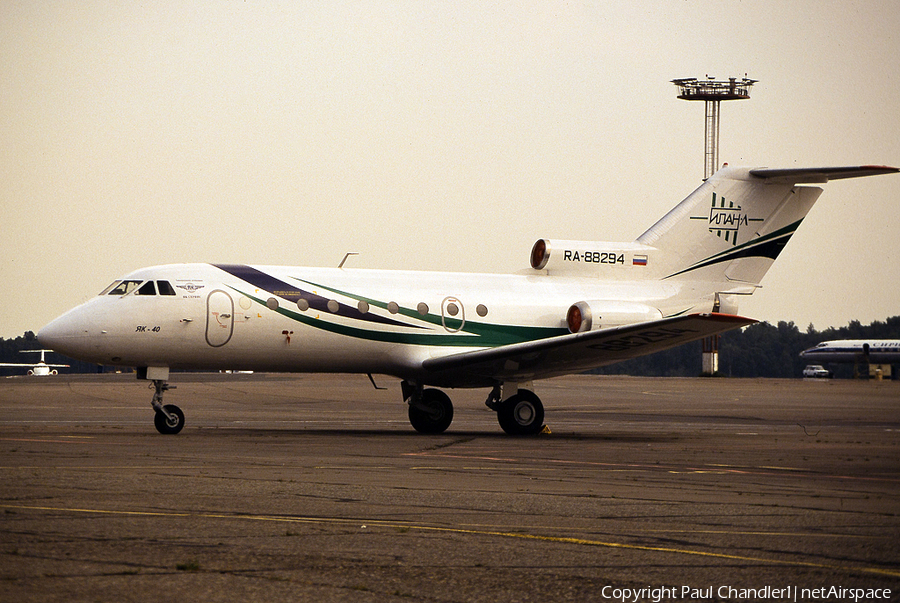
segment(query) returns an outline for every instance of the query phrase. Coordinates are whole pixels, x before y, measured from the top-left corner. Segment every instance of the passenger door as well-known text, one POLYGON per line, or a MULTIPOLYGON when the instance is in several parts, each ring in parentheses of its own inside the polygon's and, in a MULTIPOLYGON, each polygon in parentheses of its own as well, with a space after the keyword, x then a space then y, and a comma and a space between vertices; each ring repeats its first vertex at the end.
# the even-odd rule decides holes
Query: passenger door
POLYGON ((234 302, 230 295, 222 290, 214 290, 208 294, 207 303, 207 313, 206 342, 213 347, 222 347, 230 340, 233 333, 234 319, 234 302))

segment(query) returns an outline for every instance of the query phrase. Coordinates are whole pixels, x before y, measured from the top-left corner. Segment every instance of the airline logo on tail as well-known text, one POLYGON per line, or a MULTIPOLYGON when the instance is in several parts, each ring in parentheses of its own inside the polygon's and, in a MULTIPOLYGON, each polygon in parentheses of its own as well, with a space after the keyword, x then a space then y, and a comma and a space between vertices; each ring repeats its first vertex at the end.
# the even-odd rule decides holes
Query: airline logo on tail
POLYGON ((738 242, 738 237, 742 226, 749 226, 749 222, 763 222, 764 218, 750 218, 748 214, 743 212, 741 206, 736 206, 731 202, 727 202, 725 197, 719 197, 717 202, 717 195, 713 191, 709 216, 691 216, 692 220, 708 220, 709 232, 715 232, 718 237, 722 238, 736 246, 738 242))

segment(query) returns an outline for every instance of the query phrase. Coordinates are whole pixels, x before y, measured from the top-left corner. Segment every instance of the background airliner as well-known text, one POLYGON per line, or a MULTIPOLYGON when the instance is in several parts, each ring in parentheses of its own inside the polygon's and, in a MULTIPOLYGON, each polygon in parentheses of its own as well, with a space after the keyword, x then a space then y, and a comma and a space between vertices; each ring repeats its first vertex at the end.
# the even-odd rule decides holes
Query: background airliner
POLYGON ((800 356, 809 361, 824 363, 833 363, 866 362, 872 364, 889 364, 900 363, 900 340, 833 340, 824 342, 801 352, 800 356))
POLYGON ((155 426, 162 433, 179 433, 185 418, 178 406, 163 403, 170 369, 380 373, 399 378, 411 425, 422 433, 441 433, 453 419, 453 404, 441 388, 477 387, 488 389, 486 404, 496 411, 502 430, 515 435, 537 434, 543 426, 544 406, 532 387, 534 380, 586 370, 668 348, 754 322, 736 314, 741 296, 751 295, 823 190, 798 184, 899 172, 885 165, 804 169, 722 168, 633 242, 620 243, 539 239, 531 249, 531 269, 516 275, 473 274, 211 264, 179 264, 140 269, 113 283, 99 295, 40 329, 39 341, 67 355, 96 363, 137 367, 137 377, 154 381, 155 426))
POLYGON ((46 376, 59 374, 56 368, 70 367, 68 364, 47 364, 45 361, 45 353, 51 353, 55 350, 39 349, 41 350, 20 350, 20 353, 41 353, 40 361, 36 363, 0 363, 0 367, 30 367, 27 371, 27 375, 32 376, 46 376))

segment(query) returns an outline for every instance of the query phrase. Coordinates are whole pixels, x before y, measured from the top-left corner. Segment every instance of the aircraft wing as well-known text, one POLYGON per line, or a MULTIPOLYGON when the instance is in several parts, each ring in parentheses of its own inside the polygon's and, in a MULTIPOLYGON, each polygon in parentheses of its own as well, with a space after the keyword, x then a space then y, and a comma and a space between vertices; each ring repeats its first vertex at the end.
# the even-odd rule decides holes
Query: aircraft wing
POLYGON ((533 379, 576 373, 667 349, 711 335, 754 323, 755 320, 733 315, 714 314, 696 314, 580 333, 570 334, 533 341, 461 353, 425 360, 423 364, 428 382, 435 385, 456 386, 503 381, 529 381, 533 379))
POLYGON ((773 183, 786 183, 790 184, 807 183, 825 183, 832 180, 893 173, 897 173, 900 169, 894 167, 869 165, 865 166, 777 169, 759 168, 750 170, 751 175, 773 183))

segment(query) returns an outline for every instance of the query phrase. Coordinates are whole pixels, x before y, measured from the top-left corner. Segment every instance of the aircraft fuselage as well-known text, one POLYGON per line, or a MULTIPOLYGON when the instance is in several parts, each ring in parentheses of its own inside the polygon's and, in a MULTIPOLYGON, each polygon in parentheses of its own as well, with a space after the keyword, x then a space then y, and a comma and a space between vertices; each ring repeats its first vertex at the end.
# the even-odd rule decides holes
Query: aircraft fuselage
MULTIPOLYGON (((380 373, 406 378, 421 378, 424 359, 462 351, 500 346, 567 334, 566 310, 578 300, 606 300, 592 328, 604 328, 681 313, 712 311, 713 298, 699 308, 695 302, 679 301, 685 283, 620 279, 606 282, 595 278, 451 273, 286 267, 253 267, 238 265, 180 264, 140 269, 118 282, 135 282, 128 292, 106 291, 41 329, 40 338, 65 354, 100 364, 130 366, 162 366, 178 369, 380 373)), ((639 271, 643 268, 628 266, 619 269, 639 271)))
POLYGON ((873 364, 885 364, 900 363, 900 340, 835 340, 825 342, 801 352, 800 356, 810 362, 829 363, 846 363, 867 362, 873 364))

